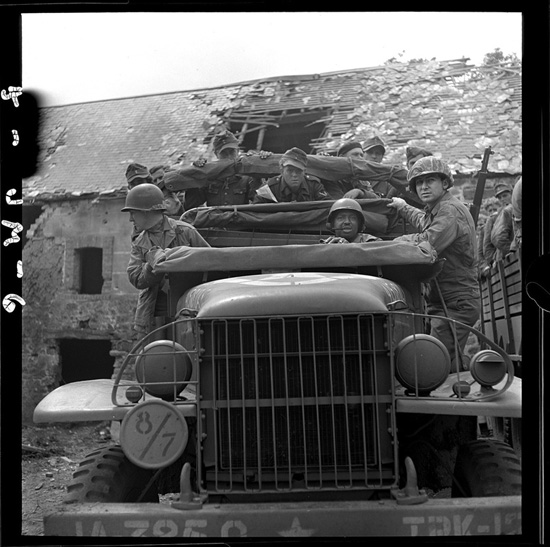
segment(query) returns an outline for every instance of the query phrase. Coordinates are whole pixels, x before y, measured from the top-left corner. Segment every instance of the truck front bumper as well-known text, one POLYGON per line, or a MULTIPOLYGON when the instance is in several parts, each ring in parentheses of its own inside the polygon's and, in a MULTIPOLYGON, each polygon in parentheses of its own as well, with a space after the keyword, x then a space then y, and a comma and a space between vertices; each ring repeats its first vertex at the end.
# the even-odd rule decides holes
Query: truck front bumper
POLYGON ((431 499, 419 505, 402 505, 393 500, 341 502, 313 502, 258 504, 206 504, 199 508, 177 509, 168 504, 83 504, 69 505, 44 518, 44 531, 46 536, 176 537, 292 537, 325 536, 339 537, 352 536, 433 536, 498 535, 521 534, 521 496, 447 499, 431 499))

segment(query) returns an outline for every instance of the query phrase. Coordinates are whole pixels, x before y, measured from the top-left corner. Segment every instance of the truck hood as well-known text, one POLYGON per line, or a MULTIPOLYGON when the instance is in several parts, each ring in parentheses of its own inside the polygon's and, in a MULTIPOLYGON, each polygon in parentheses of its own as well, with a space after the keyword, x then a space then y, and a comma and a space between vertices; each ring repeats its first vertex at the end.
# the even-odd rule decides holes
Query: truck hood
POLYGON ((388 311, 388 304, 398 300, 409 302, 406 293, 398 284, 386 279, 364 275, 340 273, 295 272, 297 273, 277 273, 235 277, 201 284, 186 291, 178 301, 177 310, 185 308, 197 310, 199 318, 232 317, 315 314, 377 312, 388 311))

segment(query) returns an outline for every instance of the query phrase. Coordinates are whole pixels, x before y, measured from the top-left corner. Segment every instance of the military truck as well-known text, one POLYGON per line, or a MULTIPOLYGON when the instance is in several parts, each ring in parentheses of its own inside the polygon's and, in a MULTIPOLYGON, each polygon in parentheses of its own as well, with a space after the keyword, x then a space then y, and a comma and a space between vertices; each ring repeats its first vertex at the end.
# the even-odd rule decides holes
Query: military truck
POLYGON ((515 376, 513 359, 495 340, 473 328, 469 329, 480 346, 467 367, 451 364, 448 349, 428 333, 422 285, 440 271, 441 263, 432 247, 392 239, 406 228, 383 200, 360 200, 367 230, 381 240, 362 244, 328 245, 319 242, 329 234, 325 222, 332 202, 248 205, 197 209, 184 214, 213 246, 152 251, 148 258, 155 272, 164 272, 169 283, 170 321, 150 333, 133 346, 116 378, 71 383, 57 388, 36 406, 34 420, 39 423, 108 420, 120 425, 119 442, 90 453, 80 464, 67 488, 66 502, 44 518, 45 536, 233 537, 498 535, 521 533, 521 453, 503 438, 484 437, 479 424, 484 417, 521 420, 521 379, 515 376))

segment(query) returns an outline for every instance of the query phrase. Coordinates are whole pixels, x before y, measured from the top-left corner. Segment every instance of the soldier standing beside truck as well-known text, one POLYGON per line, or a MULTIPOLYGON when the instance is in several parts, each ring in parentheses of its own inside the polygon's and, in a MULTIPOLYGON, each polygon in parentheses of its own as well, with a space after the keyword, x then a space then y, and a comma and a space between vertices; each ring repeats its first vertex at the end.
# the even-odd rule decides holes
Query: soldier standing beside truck
MULTIPOLYGON (((477 275, 477 258, 474 221, 466 206, 447 191, 453 184, 453 178, 449 166, 443 161, 434 157, 426 157, 417 161, 408 173, 410 191, 415 192, 426 206, 424 212, 409 205, 400 198, 393 198, 388 206, 396 209, 400 215, 418 229, 419 233, 400 236, 396 240, 419 242, 428 241, 436 251, 439 258, 445 260, 441 271, 436 278, 430 281, 426 295, 427 312, 432 315, 451 318, 470 326, 475 325, 480 313, 480 296, 477 275)), ((464 362, 463 352, 470 332, 459 324, 453 324, 443 319, 431 318, 431 335, 439 339, 449 350, 452 362, 456 365, 464 362), (454 349, 458 345, 458 354, 454 349)))
POLYGON ((154 184, 143 183, 137 186, 128 193, 123 212, 130 212, 130 220, 134 225, 134 231, 138 233, 132 243, 131 254, 127 270, 128 277, 133 286, 140 290, 134 321, 134 329, 138 335, 142 336, 151 330, 155 318, 159 318, 157 322, 162 322, 162 318, 168 316, 167 282, 164 274, 154 274, 151 265, 147 260, 147 253, 154 248, 166 249, 180 246, 203 247, 210 246, 193 226, 185 222, 171 219, 166 214, 166 209, 163 192, 154 184))

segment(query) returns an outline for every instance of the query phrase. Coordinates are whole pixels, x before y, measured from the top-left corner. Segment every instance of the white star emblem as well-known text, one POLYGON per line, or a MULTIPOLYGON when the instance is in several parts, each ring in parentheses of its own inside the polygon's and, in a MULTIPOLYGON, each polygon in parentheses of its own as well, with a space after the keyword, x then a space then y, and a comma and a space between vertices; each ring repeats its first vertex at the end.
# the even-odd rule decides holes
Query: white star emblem
POLYGON ((298 518, 299 517, 295 517, 293 521, 290 529, 279 532, 279 535, 286 537, 307 537, 312 535, 316 531, 313 529, 303 529, 298 518))

